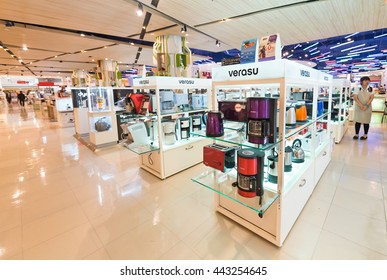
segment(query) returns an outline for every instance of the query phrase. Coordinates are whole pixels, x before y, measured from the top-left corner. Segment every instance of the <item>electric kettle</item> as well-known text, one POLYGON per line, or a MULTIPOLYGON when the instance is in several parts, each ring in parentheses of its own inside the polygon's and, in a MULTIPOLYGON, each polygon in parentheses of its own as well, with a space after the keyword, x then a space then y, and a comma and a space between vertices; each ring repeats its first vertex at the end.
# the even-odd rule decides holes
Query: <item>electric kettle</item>
POLYGON ((324 102, 320 100, 318 100, 317 103, 317 117, 321 116, 322 114, 323 116, 324 108, 324 102))
POLYGON ((211 137, 220 137, 224 135, 223 118, 223 113, 216 111, 211 111, 206 114, 206 118, 204 118, 204 119, 206 123, 206 136, 211 137))
POLYGON ((303 149, 301 148, 302 144, 301 140, 299 139, 295 139, 292 146, 293 150, 292 162, 293 161, 295 163, 303 163, 305 159, 305 153, 303 149))
POLYGON ((303 103, 296 105, 296 121, 301 122, 306 122, 307 120, 307 114, 306 105, 303 103))
POLYGON ((286 126, 291 127, 295 127, 296 125, 296 112, 294 106, 290 106, 286 108, 286 126))
POLYGON ((278 153, 277 153, 274 148, 271 155, 267 157, 268 161, 268 181, 272 183, 277 183, 278 181, 278 153))
POLYGON ((290 146, 286 146, 285 148, 284 165, 284 171, 286 172, 290 172, 292 169, 292 164, 293 150, 290 146))

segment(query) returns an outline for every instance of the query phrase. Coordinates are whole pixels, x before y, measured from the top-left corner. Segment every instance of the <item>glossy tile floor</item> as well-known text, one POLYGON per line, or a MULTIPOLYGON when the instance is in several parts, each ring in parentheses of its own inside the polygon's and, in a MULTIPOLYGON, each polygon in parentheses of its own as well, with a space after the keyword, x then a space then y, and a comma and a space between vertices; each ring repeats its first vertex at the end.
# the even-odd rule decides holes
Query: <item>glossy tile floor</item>
MULTIPOLYGON (((373 124, 368 142, 355 141, 351 139, 353 127, 335 148, 332 161, 282 248, 278 248, 219 214, 212 210, 213 193, 189 181, 199 170, 195 167, 163 181, 138 168, 136 155, 118 146, 93 153, 75 140, 73 128, 61 129, 30 109, 22 111, 17 107, 9 109, 3 105, 0 117, 0 259, 387 259, 386 211, 387 203, 387 125, 373 124)), ((381 122, 378 115, 374 122, 381 122)))

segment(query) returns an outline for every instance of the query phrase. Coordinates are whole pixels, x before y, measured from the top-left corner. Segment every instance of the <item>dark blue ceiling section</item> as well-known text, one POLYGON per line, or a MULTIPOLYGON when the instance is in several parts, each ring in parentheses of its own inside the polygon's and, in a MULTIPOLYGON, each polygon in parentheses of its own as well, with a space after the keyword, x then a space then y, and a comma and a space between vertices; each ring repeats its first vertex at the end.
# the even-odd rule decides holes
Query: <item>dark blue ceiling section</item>
POLYGON ((386 65, 387 53, 387 28, 364 32, 358 32, 330 38, 286 46, 282 50, 283 57, 296 60, 308 60, 317 64, 315 68, 327 72, 341 74, 354 73, 359 72, 377 70, 381 69, 386 65))
MULTIPOLYGON (((341 74, 352 73, 382 69, 386 66, 387 52, 387 28, 364 32, 358 32, 341 36, 333 37, 319 40, 284 46, 282 50, 283 58, 287 58, 293 60, 306 60, 316 63, 316 69, 335 74, 341 74)), ((240 50, 233 49, 216 53, 197 49, 191 49, 194 54, 206 57, 203 60, 195 61, 194 64, 198 64, 219 62, 224 58, 240 56, 240 50)))

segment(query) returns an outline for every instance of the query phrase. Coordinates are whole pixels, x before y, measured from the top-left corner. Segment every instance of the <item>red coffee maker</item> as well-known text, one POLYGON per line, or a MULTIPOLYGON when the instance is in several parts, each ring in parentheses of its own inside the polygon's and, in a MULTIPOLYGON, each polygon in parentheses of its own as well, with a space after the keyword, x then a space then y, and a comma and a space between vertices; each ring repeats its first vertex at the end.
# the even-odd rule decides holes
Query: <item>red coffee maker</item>
POLYGON ((263 152, 252 149, 243 149, 238 151, 237 156, 237 166, 238 176, 236 184, 238 188, 238 194, 244 197, 250 197, 260 196, 260 203, 261 205, 261 200, 264 193, 264 189, 263 185, 264 179, 264 161, 265 153, 263 152))

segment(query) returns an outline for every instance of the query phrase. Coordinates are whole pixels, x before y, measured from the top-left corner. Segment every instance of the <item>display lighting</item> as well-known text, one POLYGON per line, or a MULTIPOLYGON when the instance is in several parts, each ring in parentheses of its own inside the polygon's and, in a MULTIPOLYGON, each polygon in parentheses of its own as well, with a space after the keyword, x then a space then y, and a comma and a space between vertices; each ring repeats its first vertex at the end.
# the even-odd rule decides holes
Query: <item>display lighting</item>
POLYGON ((353 52, 350 54, 354 54, 357 53, 355 54, 361 53, 373 51, 376 49, 375 48, 371 49, 365 50, 353 52))
POLYGON ((366 61, 373 60, 376 58, 366 58, 362 59, 362 61, 366 61))
POLYGON ((348 54, 348 55, 340 57, 335 58, 337 59, 340 59, 352 57, 359 56, 359 54, 348 54))
POLYGON ((344 37, 346 39, 353 36, 358 34, 360 32, 356 32, 354 33, 353 33, 344 37))
POLYGON ((374 36, 375 39, 378 38, 382 37, 387 36, 387 32, 386 34, 382 34, 380 35, 374 36))
POLYGON ((339 44, 335 45, 337 46, 330 47, 330 49, 334 49, 340 47, 354 42, 352 39, 351 41, 339 44))
POLYGON ((341 52, 347 51, 353 49, 358 48, 366 45, 364 44, 360 44, 362 45, 359 45, 348 48, 341 50, 341 52))
POLYGON ((144 11, 143 8, 142 4, 140 3, 138 3, 138 6, 136 12, 137 16, 142 16, 144 11))
POLYGON ((351 50, 350 53, 353 52, 355 52, 368 49, 377 47, 379 45, 373 45, 371 46, 370 46, 362 48, 355 50, 351 50))
POLYGON ((317 50, 317 47, 314 48, 309 50, 309 52, 313 52, 313 51, 317 50))
POLYGON ((308 57, 308 54, 303 55, 306 57, 308 57))
POLYGON ((376 54, 369 55, 366 57, 374 57, 385 56, 385 54, 381 53, 376 54))
POLYGON ((293 55, 294 54, 290 54, 287 58, 291 58, 293 55))
POLYGON ((184 24, 181 28, 181 33, 183 33, 187 32, 187 26, 184 24))
POLYGON ((219 47, 220 47, 220 43, 217 39, 216 41, 216 46, 219 47))
POLYGON ((343 59, 336 62, 338 63, 345 62, 353 59, 351 58, 346 58, 348 59, 343 59))
MULTIPOLYGON (((320 43, 318 42, 315 43, 303 49, 304 51, 317 45, 318 44, 320 43)), ((301 46, 301 45, 300 44, 300 46, 301 46)))
POLYGON ((294 48, 294 49, 298 49, 296 48, 303 46, 301 44, 297 44, 294 48))
POLYGON ((312 53, 309 54, 312 55, 316 54, 320 52, 320 50, 319 50, 317 51, 316 51, 312 53))
POLYGON ((319 62, 329 61, 328 60, 330 59, 327 58, 319 60, 319 62))

